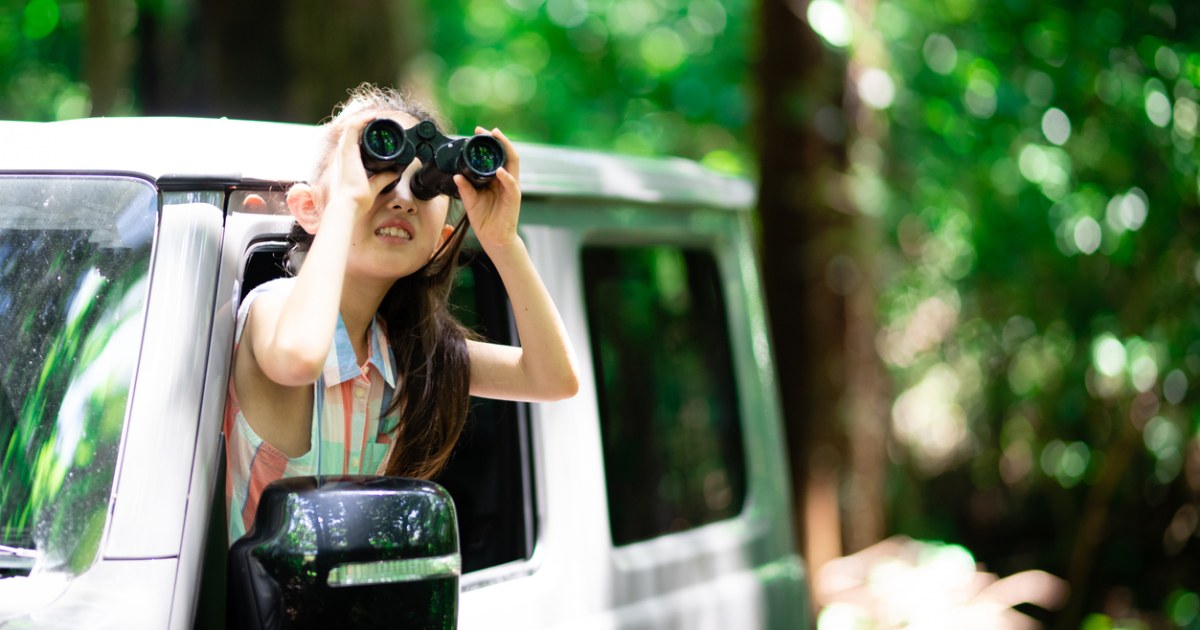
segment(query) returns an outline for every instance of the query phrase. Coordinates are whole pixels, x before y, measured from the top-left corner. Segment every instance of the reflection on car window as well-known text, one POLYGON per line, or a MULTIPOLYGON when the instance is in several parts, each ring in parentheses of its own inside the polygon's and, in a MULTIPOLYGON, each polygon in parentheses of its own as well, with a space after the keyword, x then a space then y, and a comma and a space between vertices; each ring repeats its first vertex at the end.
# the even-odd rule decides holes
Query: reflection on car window
POLYGON ((584 249, 583 263, 587 308, 599 398, 606 478, 613 542, 621 545, 703 525, 739 514, 744 501, 746 484, 740 424, 725 309, 716 261, 709 252, 668 246, 622 247, 590 247, 584 249))
POLYGON ((156 190, 143 180, 109 177, 0 177, 0 327, 0 469, 0 545, 37 550, 47 567, 80 572, 94 560, 108 509, 117 451, 140 340, 157 203, 156 190))

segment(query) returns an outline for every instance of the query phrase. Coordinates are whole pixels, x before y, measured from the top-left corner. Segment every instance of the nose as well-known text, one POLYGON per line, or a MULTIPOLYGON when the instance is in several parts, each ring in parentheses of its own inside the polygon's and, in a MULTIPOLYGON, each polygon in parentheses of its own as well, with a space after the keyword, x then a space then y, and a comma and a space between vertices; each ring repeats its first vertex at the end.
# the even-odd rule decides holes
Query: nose
POLYGON ((409 164, 401 174, 400 179, 383 191, 389 197, 388 206, 393 209, 402 210, 408 213, 416 213, 416 200, 411 188, 412 180, 422 167, 419 159, 409 164))

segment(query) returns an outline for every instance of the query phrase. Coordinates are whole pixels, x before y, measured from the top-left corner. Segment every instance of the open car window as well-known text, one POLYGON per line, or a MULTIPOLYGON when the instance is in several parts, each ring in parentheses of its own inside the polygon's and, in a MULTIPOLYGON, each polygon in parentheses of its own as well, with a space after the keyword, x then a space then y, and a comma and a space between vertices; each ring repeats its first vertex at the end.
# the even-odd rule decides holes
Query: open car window
MULTIPOLYGON (((463 573, 531 558, 536 533, 532 462, 530 452, 528 405, 507 401, 471 398, 471 411, 461 438, 445 470, 434 480, 451 492, 458 513, 463 573)), ((483 252, 467 250, 463 253, 462 264, 451 297, 453 313, 465 324, 489 341, 504 344, 516 344, 516 335, 507 296, 497 272, 483 252)), ((243 273, 242 296, 260 283, 285 275, 287 244, 282 242, 258 243, 249 254, 243 273)))
MULTIPOLYGON (((463 435, 446 469, 435 480, 451 493, 458 510, 464 573, 532 557, 536 531, 532 462, 529 429, 528 404, 472 397, 471 410, 463 435)), ((507 295, 497 272, 486 255, 478 251, 467 251, 452 297, 453 310, 462 322, 491 342, 512 345, 518 344, 507 295)))

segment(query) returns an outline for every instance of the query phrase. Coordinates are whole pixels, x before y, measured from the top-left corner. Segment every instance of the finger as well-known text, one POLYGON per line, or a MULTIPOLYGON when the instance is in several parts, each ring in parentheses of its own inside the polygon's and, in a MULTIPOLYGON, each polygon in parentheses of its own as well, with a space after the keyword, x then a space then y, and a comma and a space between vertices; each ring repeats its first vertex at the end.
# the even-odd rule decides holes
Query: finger
POLYGON ((478 198, 478 193, 470 183, 466 179, 462 174, 454 174, 453 179, 456 186, 465 209, 472 210, 476 203, 478 198))
POLYGON ((362 130, 369 122, 375 118, 374 114, 367 112, 363 112, 353 116, 349 119, 343 132, 338 142, 339 155, 355 164, 361 165, 361 158, 357 147, 362 130))
POLYGON ((503 167, 497 174, 497 192, 503 205, 514 209, 517 213, 521 202, 521 193, 519 184, 515 177, 503 167))
POLYGON ((390 187, 398 184, 401 178, 400 174, 393 171, 385 171, 369 176, 368 181, 372 196, 378 196, 386 190, 390 191, 390 187))
POLYGON ((515 175, 511 172, 507 166, 503 166, 497 172, 496 176, 504 193, 510 196, 514 196, 519 199, 520 195, 520 191, 519 182, 515 175))
POLYGON ((494 128, 489 134, 499 140, 506 153, 505 167, 515 178, 519 180, 519 166, 520 160, 519 155, 513 144, 499 128, 494 128))
POLYGON ((372 112, 361 112, 351 116, 348 120, 346 126, 346 132, 357 141, 362 129, 370 122, 378 117, 376 113, 372 112))
POLYGON ((481 126, 477 125, 474 132, 478 135, 488 135, 494 137, 499 141, 506 154, 505 166, 510 170, 517 179, 519 179, 519 165, 520 159, 514 145, 498 127, 489 130, 481 126))
POLYGON ((357 144, 360 136, 363 129, 369 122, 375 118, 374 114, 367 112, 363 112, 350 117, 339 140, 339 144, 343 146, 347 144, 357 144))

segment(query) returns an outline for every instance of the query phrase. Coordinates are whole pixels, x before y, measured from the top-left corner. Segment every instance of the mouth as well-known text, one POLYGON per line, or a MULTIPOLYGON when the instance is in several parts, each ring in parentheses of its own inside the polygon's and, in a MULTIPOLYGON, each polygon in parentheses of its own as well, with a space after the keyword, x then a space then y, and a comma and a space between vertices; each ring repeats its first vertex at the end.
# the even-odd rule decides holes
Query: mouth
POLYGON ((407 230, 398 226, 384 226, 375 230, 375 235, 388 238, 393 238, 411 241, 412 237, 411 233, 407 230))

